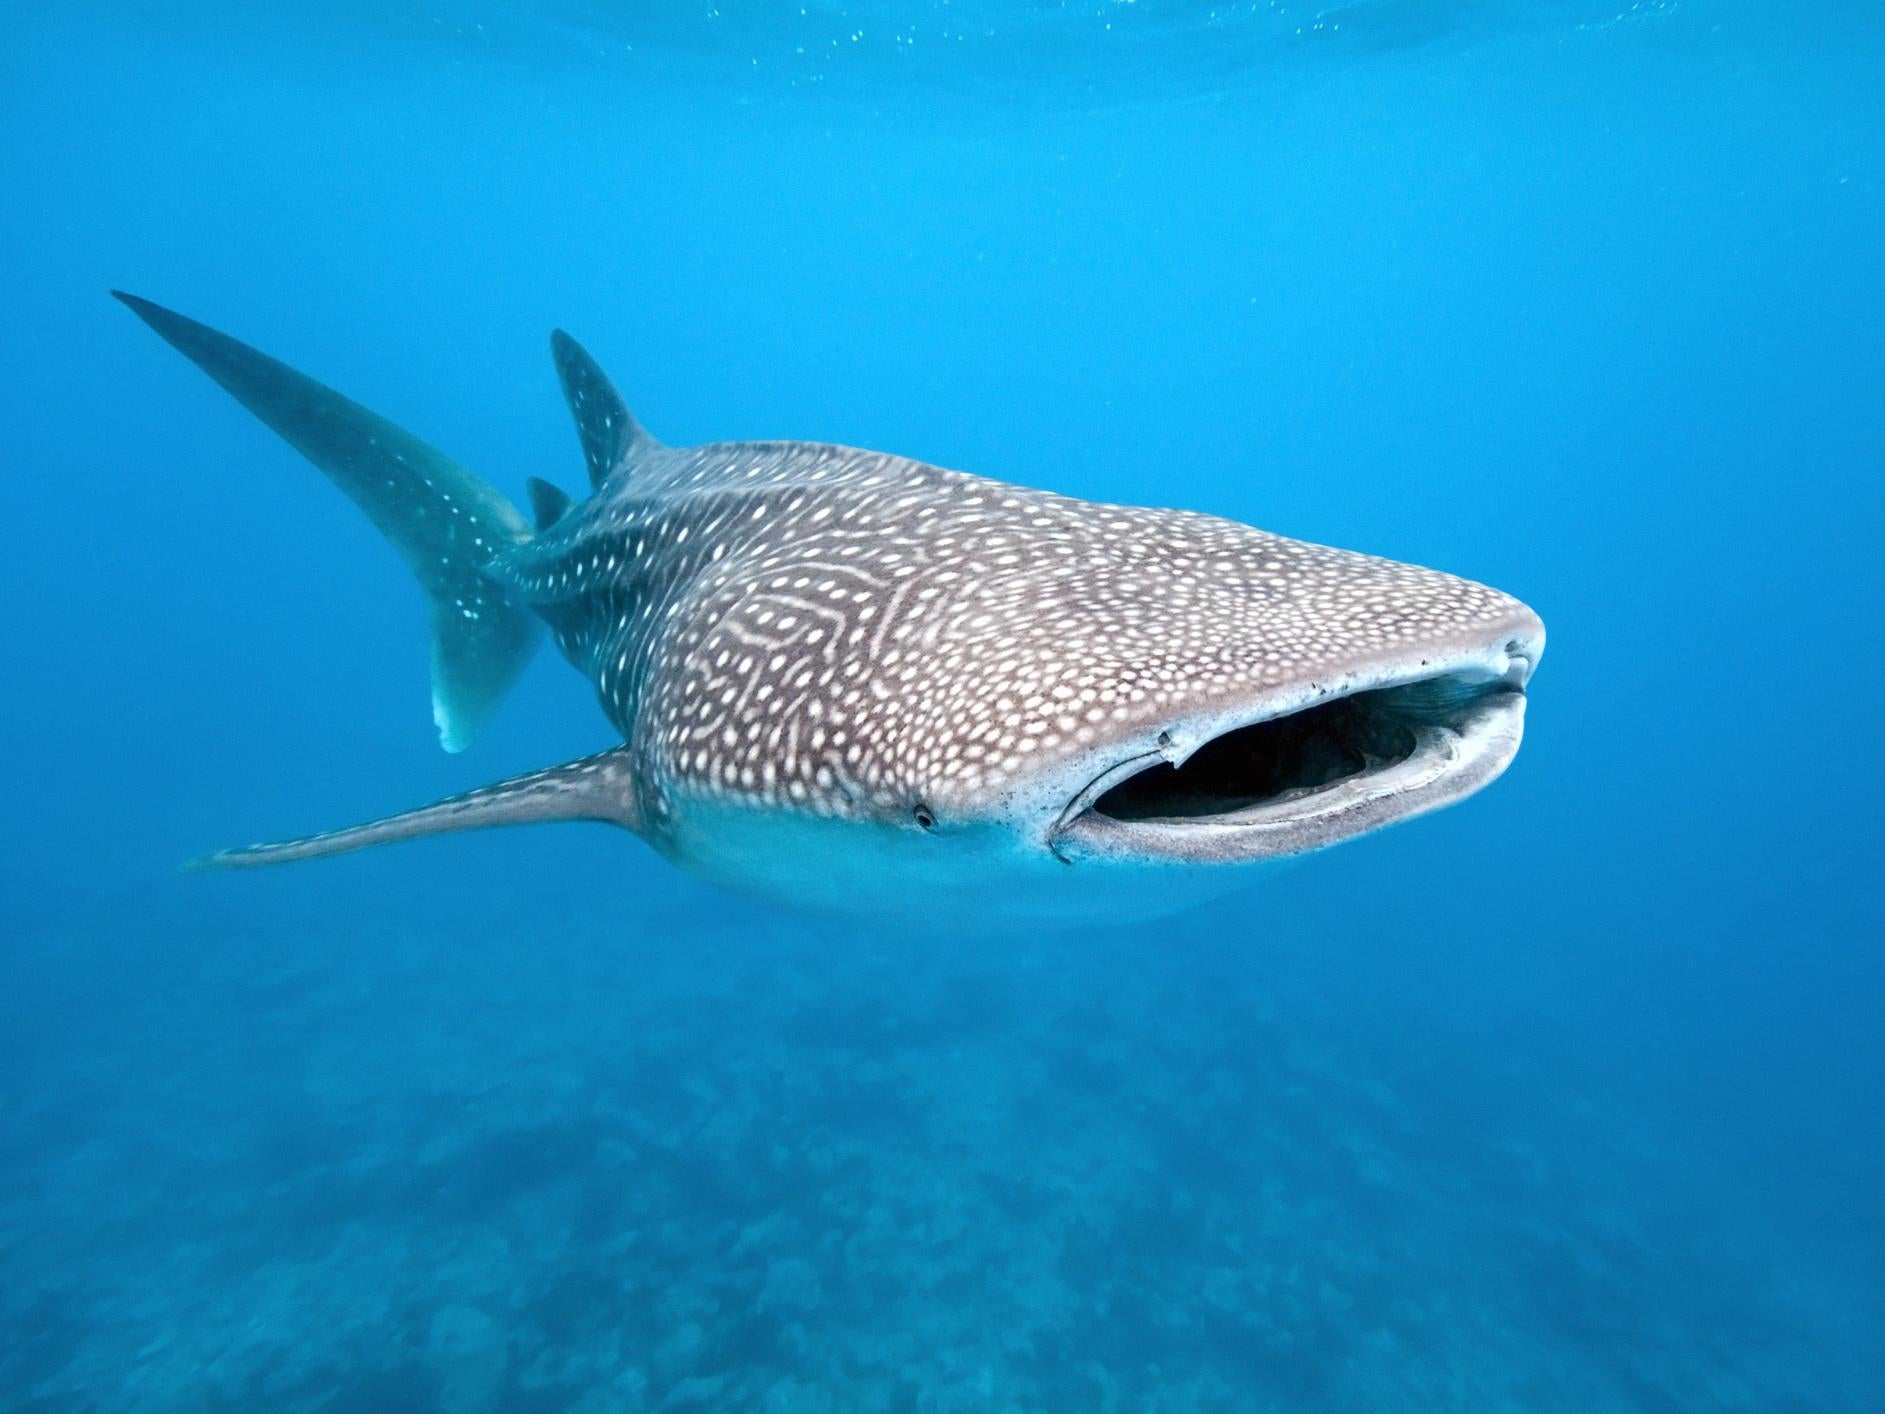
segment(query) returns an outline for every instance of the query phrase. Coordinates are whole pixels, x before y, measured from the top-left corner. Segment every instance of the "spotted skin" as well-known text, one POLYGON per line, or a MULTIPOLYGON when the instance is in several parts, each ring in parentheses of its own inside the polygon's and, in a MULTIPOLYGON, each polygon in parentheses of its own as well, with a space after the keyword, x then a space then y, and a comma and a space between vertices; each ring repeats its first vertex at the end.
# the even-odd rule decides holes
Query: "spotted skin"
POLYGON ((1431 570, 1284 538, 1208 515, 1091 503, 878 453, 814 443, 760 442, 660 450, 610 476, 588 503, 531 542, 500 557, 488 572, 548 622, 559 648, 594 685, 611 723, 640 753, 638 781, 649 830, 659 831, 682 799, 705 796, 841 818, 904 818, 921 806, 946 819, 1033 773, 1123 737, 1150 740, 1173 711, 1238 700, 1425 644, 1467 641, 1527 612, 1504 593, 1431 570))

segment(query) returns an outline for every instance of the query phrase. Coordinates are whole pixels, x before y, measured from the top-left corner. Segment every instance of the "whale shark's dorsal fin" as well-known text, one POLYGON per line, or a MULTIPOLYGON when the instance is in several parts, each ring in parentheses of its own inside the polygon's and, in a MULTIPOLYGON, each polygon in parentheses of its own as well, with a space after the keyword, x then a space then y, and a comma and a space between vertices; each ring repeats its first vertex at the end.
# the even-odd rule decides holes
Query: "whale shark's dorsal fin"
POLYGON ((566 513, 571 503, 570 494, 553 484, 535 476, 527 478, 527 485, 536 527, 539 532, 549 529, 566 513))
POLYGON ((610 473, 632 464, 645 453, 661 445, 642 428, 594 359, 568 334, 559 329, 553 332, 551 341, 554 363, 580 438, 592 488, 599 487, 610 473))
POLYGON ((433 714, 443 748, 454 753, 468 747, 527 664, 536 643, 535 620, 484 573, 492 558, 531 536, 521 515, 502 495, 463 466, 394 424, 311 378, 227 335, 141 298, 114 291, 115 297, 313 463, 362 508, 406 561, 426 594, 431 613, 433 714))
POLYGON ((186 863, 186 871, 258 867, 341 854, 378 845, 444 833, 517 824, 571 821, 606 822, 637 832, 642 817, 634 786, 630 747, 620 747, 557 766, 525 774, 447 798, 419 808, 352 827, 283 842, 253 845, 226 850, 186 863))

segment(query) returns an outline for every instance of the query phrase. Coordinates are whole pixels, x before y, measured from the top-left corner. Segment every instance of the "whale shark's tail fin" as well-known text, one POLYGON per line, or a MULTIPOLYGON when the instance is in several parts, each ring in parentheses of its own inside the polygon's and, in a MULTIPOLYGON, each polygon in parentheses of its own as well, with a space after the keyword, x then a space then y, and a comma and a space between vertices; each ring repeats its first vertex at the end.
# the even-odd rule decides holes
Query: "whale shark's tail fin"
POLYGON ((529 660, 535 644, 535 622, 528 611, 508 600, 483 570, 496 554, 531 536, 528 523, 501 494, 465 468, 400 428, 323 385, 234 339, 142 299, 113 291, 118 299, 318 467, 363 509, 409 564, 427 596, 432 624, 432 681, 434 716, 444 750, 460 752, 475 738, 529 660))

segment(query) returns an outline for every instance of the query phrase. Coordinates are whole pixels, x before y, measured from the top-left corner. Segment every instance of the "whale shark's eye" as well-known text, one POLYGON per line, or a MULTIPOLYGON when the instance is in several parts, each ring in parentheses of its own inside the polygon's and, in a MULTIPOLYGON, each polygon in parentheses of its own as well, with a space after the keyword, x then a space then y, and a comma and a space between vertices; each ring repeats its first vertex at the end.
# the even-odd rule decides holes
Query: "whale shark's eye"
POLYGON ((916 823, 925 830, 932 830, 935 825, 935 816, 927 805, 918 802, 914 808, 913 812, 916 823))

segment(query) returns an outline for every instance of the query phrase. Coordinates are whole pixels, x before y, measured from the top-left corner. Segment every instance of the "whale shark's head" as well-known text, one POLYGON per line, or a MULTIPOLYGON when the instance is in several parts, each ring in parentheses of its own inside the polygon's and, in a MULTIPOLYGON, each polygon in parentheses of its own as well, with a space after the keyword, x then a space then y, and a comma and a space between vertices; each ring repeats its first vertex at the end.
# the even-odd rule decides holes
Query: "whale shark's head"
MULTIPOLYGON (((1146 860, 1223 865, 1307 852, 1454 801, 1488 783, 1510 762, 1521 740, 1526 684, 1543 648, 1543 623, 1521 603, 1485 586, 1428 569, 1287 539, 1200 515, 1113 510, 1130 553, 1032 567, 1013 593, 1013 613, 991 642, 973 632, 974 610, 956 610, 931 647, 941 713, 919 714, 912 730, 931 830, 996 821, 1069 864, 1146 860)), ((979 598, 1002 599, 998 585, 979 598)))
MULTIPOLYGON (((930 524, 891 551, 883 589, 847 604, 834 643, 821 633, 817 652, 796 652, 776 630, 782 616, 817 623, 818 575, 795 576, 785 604, 748 594, 697 663, 729 655, 726 684, 740 683, 755 635, 771 629, 778 683, 807 687, 783 757, 755 730, 755 761, 780 761, 781 781, 752 783, 797 815, 875 828, 785 831, 792 844, 755 871, 752 838, 709 810, 684 851, 709 873, 839 909, 935 915, 966 904, 1030 912, 1043 892, 1057 915, 1074 896, 1102 916, 1122 906, 1112 882, 1129 880, 1152 908, 1236 885, 1240 866, 1310 852, 1460 800, 1496 778, 1520 745, 1528 681, 1544 645, 1543 623, 1519 601, 1481 584, 1412 565, 1302 542, 1202 514, 1098 505, 1019 491, 970 518, 930 524)), ((699 679, 691 699, 705 708, 703 766, 738 796, 745 729, 713 712, 734 687, 699 679)))

